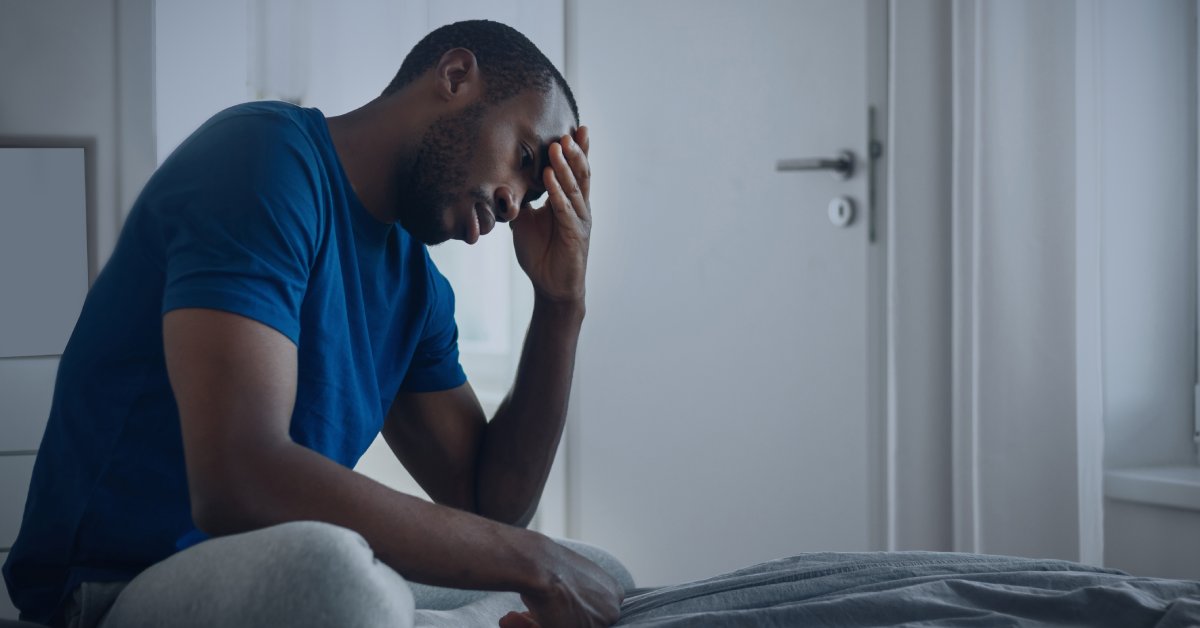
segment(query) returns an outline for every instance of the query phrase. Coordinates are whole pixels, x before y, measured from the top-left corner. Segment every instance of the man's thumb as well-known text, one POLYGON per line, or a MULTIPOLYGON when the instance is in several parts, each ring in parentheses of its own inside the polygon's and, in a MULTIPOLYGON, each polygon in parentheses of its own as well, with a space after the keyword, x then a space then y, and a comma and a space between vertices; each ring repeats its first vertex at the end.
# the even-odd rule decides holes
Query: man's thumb
POLYGON ((533 620, 530 613, 524 612, 511 611, 499 620, 499 628, 540 628, 538 624, 533 620))

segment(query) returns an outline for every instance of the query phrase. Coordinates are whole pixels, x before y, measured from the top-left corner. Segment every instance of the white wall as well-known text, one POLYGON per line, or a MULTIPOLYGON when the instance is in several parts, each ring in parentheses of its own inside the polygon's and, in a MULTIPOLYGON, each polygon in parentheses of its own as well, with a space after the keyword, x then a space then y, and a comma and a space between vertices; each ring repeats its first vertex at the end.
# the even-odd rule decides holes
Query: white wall
MULTIPOLYGON (((1094 42, 1092 96, 1097 104, 1092 114, 1097 137, 1095 171, 1085 183, 1093 187, 1094 206, 1080 207, 1096 222, 1099 350, 1106 469, 1195 464, 1192 436, 1193 386, 1196 380, 1197 216, 1196 3, 1182 0, 1147 3, 1134 0, 1106 0, 1089 3, 1082 25, 1094 42)), ((1200 578, 1200 512, 1111 499, 1105 501, 1104 550, 1106 564, 1143 575, 1200 578)))
POLYGON ((1102 247, 1105 420, 1107 465, 1112 468, 1188 463, 1194 460, 1190 421, 1196 377, 1195 354, 1196 286, 1195 115, 1195 3, 1184 0, 1106 0, 1097 4, 1098 74, 1095 97, 1103 104, 1098 125, 1103 137, 1098 185, 1102 199, 1095 215, 1102 222, 1102 247))
POLYGON ((1110 499, 1105 502, 1105 564, 1135 575, 1170 578, 1200 580, 1200 518, 1200 514, 1192 510, 1177 509, 1110 499))
POLYGON ((251 100, 289 98, 305 106, 315 106, 328 116, 342 114, 375 98, 389 82, 407 51, 428 29, 428 2, 368 0, 356 3, 353 11, 332 0, 277 1, 273 0, 214 0, 207 2, 158 2, 156 11, 155 96, 157 103, 158 154, 160 162, 190 133, 212 115, 229 106, 251 100), (284 64, 271 65, 269 60, 280 55, 303 57, 284 64), (281 30, 270 28, 278 22, 293 24, 298 28, 281 30))
POLYGON ((225 108, 251 99, 248 69, 249 33, 247 0, 208 0, 201 2, 165 1, 155 2, 154 94, 157 162, 162 163, 180 142, 212 115, 225 108))

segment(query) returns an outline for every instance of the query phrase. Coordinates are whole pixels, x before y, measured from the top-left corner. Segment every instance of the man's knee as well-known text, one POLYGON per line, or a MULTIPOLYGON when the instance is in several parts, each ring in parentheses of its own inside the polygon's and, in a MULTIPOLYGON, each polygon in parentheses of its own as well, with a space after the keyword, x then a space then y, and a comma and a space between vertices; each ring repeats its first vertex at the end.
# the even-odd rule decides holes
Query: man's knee
POLYGON ((366 541, 356 532, 330 524, 307 521, 282 525, 275 543, 280 558, 271 564, 270 571, 287 574, 286 590, 291 592, 293 598, 309 597, 313 600, 308 611, 326 615, 326 620, 312 621, 313 625, 365 626, 394 625, 409 625, 412 620, 413 600, 410 588, 400 575, 377 559, 366 541))
POLYGON ((279 525, 230 538, 236 542, 240 549, 259 555, 272 569, 285 570, 301 579, 322 579, 321 574, 329 575, 335 573, 351 575, 374 565, 374 555, 366 541, 358 533, 343 527, 316 521, 298 521, 279 525))
POLYGON ((169 558, 143 572, 124 591, 113 608, 105 628, 147 625, 226 625, 353 626, 412 625, 413 599, 407 583, 393 570, 379 562, 361 536, 345 528, 317 522, 295 522, 237 535, 212 539, 169 558))
POLYGON ((607 551, 596 546, 579 541, 567 539, 555 538, 556 542, 594 562, 621 584, 626 591, 633 589, 635 585, 632 575, 622 563, 607 551))

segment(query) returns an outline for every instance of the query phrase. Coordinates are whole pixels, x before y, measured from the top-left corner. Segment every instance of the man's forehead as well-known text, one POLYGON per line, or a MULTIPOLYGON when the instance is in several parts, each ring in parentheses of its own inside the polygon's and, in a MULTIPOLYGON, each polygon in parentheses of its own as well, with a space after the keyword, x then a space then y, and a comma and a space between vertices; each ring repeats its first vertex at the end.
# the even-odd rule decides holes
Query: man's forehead
POLYGON ((519 116, 519 124, 523 133, 534 137, 541 147, 560 139, 563 135, 572 133, 575 128, 574 118, 566 99, 559 88, 555 87, 543 94, 532 91, 519 100, 523 101, 520 108, 524 115, 519 116))

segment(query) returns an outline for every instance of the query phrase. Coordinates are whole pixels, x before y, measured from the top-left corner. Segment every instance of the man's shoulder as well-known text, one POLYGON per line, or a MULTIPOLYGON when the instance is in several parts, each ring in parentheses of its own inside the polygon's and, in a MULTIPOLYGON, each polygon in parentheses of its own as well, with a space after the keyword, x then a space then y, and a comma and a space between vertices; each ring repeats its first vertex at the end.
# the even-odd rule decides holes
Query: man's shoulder
POLYGON ((278 101, 253 101, 232 106, 215 114, 199 128, 197 134, 228 132, 245 141, 250 141, 256 138, 268 138, 301 140, 316 144, 324 139, 319 125, 324 123, 324 117, 318 110, 278 101))
POLYGON ((253 182, 295 185, 297 181, 317 182, 326 179, 330 171, 328 164, 332 148, 323 114, 317 110, 283 102, 259 101, 239 104, 225 109, 212 116, 176 148, 160 168, 153 182, 173 186, 181 179, 202 187, 206 182, 219 187, 253 182))
POLYGON ((190 225, 190 229, 199 230, 218 224, 250 224, 257 219, 262 226, 292 225, 309 231, 312 238, 323 229, 324 215, 331 210, 329 190, 335 173, 329 166, 330 149, 319 125, 325 119, 318 111, 280 102, 253 102, 232 106, 214 115, 174 150, 145 186, 130 217, 153 224, 161 220, 190 225))
POLYGON ((292 103, 280 101, 251 101, 230 106, 212 116, 210 122, 220 121, 241 116, 255 117, 267 121, 289 121, 295 123, 304 123, 317 110, 310 108, 306 108, 292 103))

